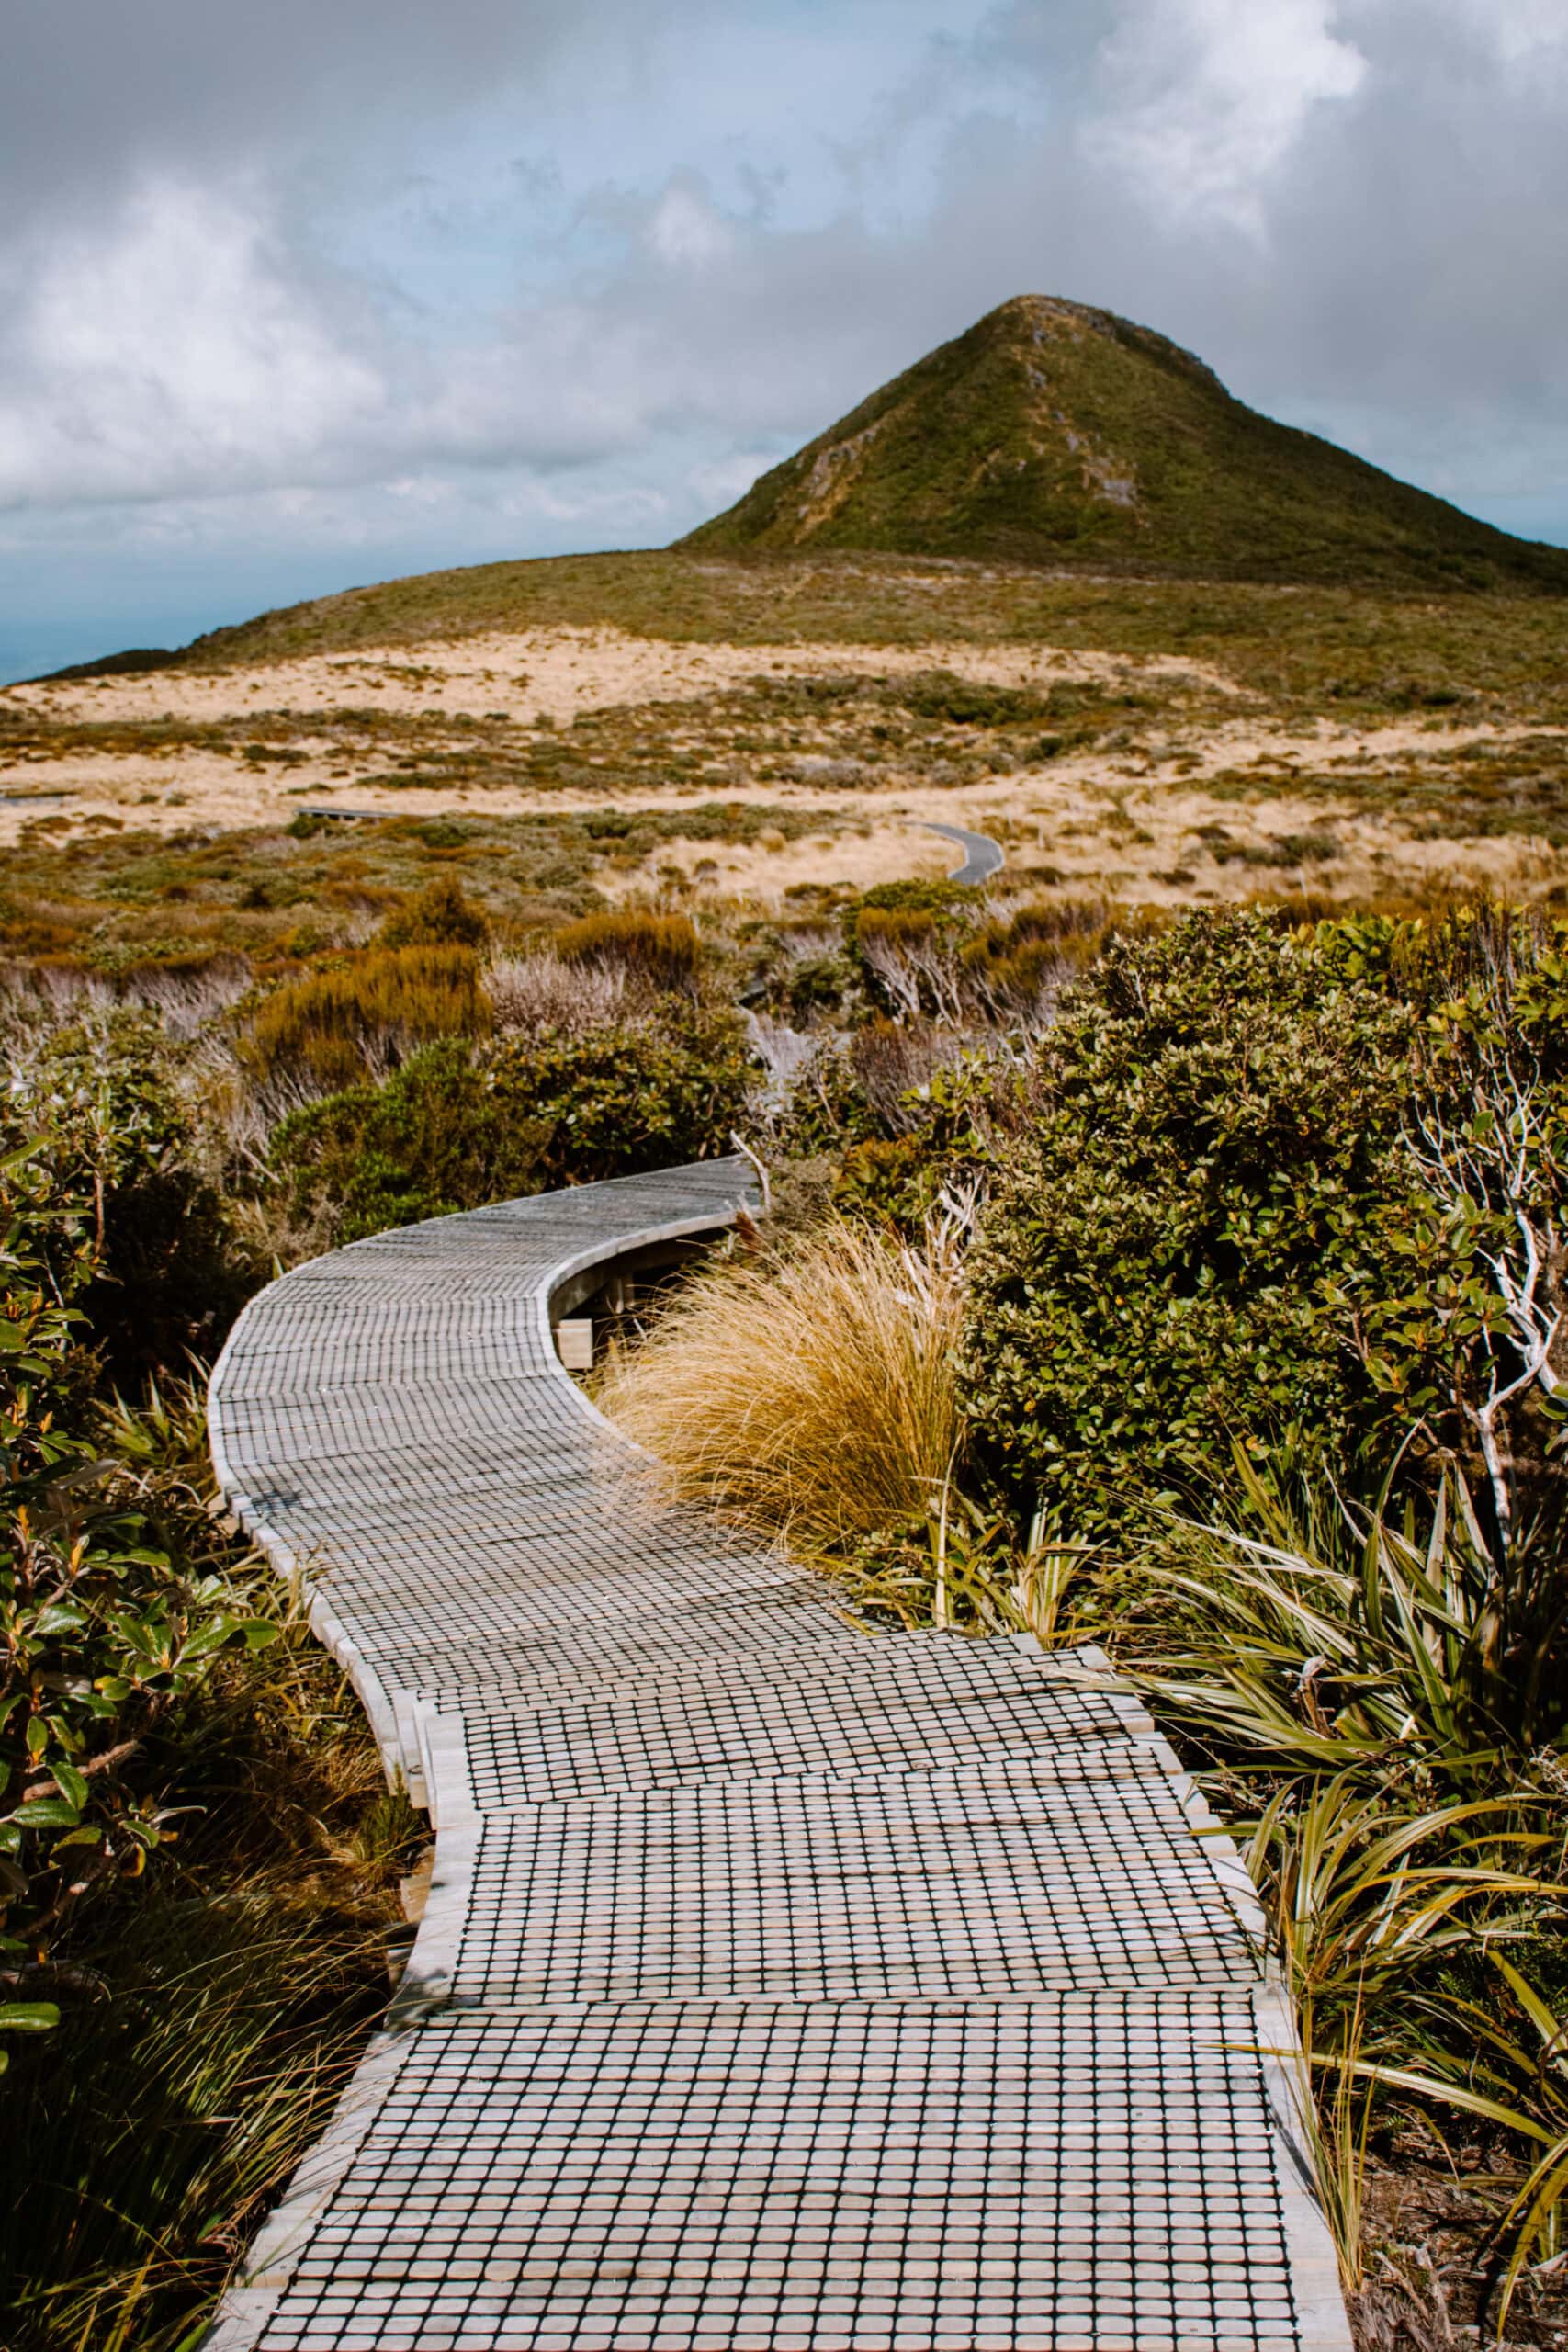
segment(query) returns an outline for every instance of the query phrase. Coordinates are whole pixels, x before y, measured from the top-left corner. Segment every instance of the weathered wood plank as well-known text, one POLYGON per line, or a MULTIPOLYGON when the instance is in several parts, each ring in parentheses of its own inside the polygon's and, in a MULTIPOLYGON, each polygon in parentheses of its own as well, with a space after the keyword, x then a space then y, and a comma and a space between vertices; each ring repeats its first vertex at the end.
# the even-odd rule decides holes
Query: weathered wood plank
POLYGON ((581 1301, 598 1266, 730 1222, 750 1197, 747 1167, 731 1160, 506 1204, 360 1242, 275 1283, 243 1316, 212 1380, 213 1451, 226 1492, 281 1570, 305 1580, 318 1630, 355 1676, 392 1771, 432 1810, 438 1835, 431 1893, 395 2015, 219 2314, 210 2352, 356 2352, 930 2346, 1145 2352, 1348 2352, 1331 2250, 1291 2143, 1283 2014, 1260 1964, 1258 1914, 1237 1858, 1153 1727, 1090 1654, 1047 1661, 1029 1643, 863 1634, 792 1564, 652 1497, 638 1451, 592 1410, 556 1357, 550 1300, 581 1301))

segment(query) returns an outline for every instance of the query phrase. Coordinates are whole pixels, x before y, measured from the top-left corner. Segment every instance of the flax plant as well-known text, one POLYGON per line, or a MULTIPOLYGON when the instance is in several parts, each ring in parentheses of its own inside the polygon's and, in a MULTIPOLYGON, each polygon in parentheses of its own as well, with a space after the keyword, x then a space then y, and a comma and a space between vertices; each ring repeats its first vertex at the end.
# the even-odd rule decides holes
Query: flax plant
POLYGON ((1534 1556, 1517 1545, 1505 1588, 1461 1476, 1450 1471, 1420 1524, 1414 1508, 1393 1516, 1386 1489, 1374 1509, 1357 1512, 1323 1491, 1292 1507, 1238 1451, 1245 1528, 1177 1523, 1148 1561, 1143 1605, 1131 1621, 1131 1683, 1216 1762, 1232 1819, 1252 1813, 1246 1849, 1300 2032, 1303 2120, 1348 2290, 1359 2284, 1361 2180, 1375 2099, 1384 2095, 1476 2115, 1532 2150, 1502 2230, 1507 2242, 1500 2326, 1530 2261, 1555 2255, 1568 2186, 1568 2030, 1518 1962, 1560 1927, 1564 1899, 1564 1811, 1554 1748, 1568 1703, 1555 1663, 1562 1627, 1562 1572, 1548 1531, 1534 1530, 1534 1556), (1498 1998, 1476 1997, 1477 1973, 1491 1970, 1498 1998))
POLYGON ((1179 1523, 1147 1564, 1149 1589, 1166 1621, 1144 1679, 1152 1697, 1213 1745, 1279 1770, 1332 1770, 1356 1765, 1369 1772, 1427 1773, 1462 1790, 1487 1787, 1559 1734, 1568 1712, 1568 1690, 1557 1669, 1564 1617, 1562 1581, 1552 1556, 1503 1592, 1461 1476, 1451 1471, 1443 1481, 1423 1533, 1411 1510, 1396 1524, 1384 1494, 1376 1509, 1358 1514, 1322 1494, 1292 1509, 1237 1447, 1236 1468, 1250 1529, 1179 1523))

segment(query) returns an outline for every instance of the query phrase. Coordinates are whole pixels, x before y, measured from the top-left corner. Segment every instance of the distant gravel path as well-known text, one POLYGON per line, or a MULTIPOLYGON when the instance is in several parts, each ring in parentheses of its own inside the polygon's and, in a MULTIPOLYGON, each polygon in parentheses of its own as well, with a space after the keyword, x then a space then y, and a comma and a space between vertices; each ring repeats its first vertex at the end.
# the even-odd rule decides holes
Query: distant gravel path
POLYGON ((964 861, 946 878, 960 885, 978 885, 1001 870, 1006 862, 1003 847, 990 836, 942 823, 926 823, 922 829, 948 839, 965 852, 964 861))

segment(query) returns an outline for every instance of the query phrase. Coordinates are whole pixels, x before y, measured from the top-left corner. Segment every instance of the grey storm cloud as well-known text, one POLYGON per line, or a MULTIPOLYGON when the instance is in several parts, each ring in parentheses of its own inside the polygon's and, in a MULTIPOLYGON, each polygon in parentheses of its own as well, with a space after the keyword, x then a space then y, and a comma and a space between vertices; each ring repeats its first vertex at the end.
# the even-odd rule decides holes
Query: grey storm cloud
POLYGON ((267 528, 374 539, 446 504, 493 532, 666 536, 921 351, 1018 290, 1056 291, 1126 311, 1201 351, 1239 392, 1456 496, 1568 498, 1568 303, 1561 223, 1568 211, 1568 10, 1560 0, 976 0, 942 11, 934 0, 780 0, 747 12, 673 0, 272 0, 264 11, 180 0, 54 0, 12 12, 0 113, 0 498, 40 545, 54 515, 114 510, 116 532, 252 529, 269 498, 267 528), (465 179, 465 128, 483 121, 490 157, 501 119, 515 126, 511 177, 465 179), (693 105, 707 74, 736 76, 733 128, 693 105), (824 75, 860 77, 858 110, 820 86, 824 75))
POLYGON ((350 151, 368 128, 416 119, 492 86, 497 78, 547 74, 565 40, 580 40, 586 29, 627 40, 659 15, 624 0, 265 0, 265 6, 231 6, 214 0, 51 0, 8 12, 0 91, 0 176, 12 220, 96 198, 143 168, 227 172, 249 161, 288 164, 312 145, 350 151))

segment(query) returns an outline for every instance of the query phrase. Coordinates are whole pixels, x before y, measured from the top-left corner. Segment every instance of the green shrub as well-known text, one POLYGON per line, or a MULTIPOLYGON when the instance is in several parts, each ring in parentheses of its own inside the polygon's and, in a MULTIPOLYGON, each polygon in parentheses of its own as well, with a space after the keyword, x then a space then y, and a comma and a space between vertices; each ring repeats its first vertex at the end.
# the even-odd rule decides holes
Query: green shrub
POLYGON ((191 1119, 178 1093, 176 1057, 150 1015, 124 1011, 75 1023, 49 1035, 16 1071, 11 1093, 0 1107, 0 1152, 35 1144, 55 1208, 38 1236, 45 1264, 59 1283, 85 1233, 89 1246, 79 1285, 66 1287, 83 1316, 82 1338, 112 1380, 133 1390, 149 1373, 185 1368, 191 1354, 210 1358, 254 1282, 254 1272, 235 1238, 227 1203, 202 1166, 191 1119))
MULTIPOLYGON (((321 2130, 388 1992, 388 1929, 401 1922, 395 1884, 418 1839, 418 1823, 402 1799, 388 1796, 378 1754, 356 1700, 271 1574, 246 1561, 205 1506, 210 1483, 199 1399, 172 1391, 95 1419, 93 1439, 142 1517, 139 1544, 117 1598, 116 1615, 141 1620, 173 1581, 223 1580, 242 1614, 254 1592, 268 1639, 255 1655, 235 1636, 220 1647, 185 1641, 178 1692, 94 1718, 75 1759, 93 1793, 79 1826, 97 1830, 104 1816, 121 1857, 113 1869, 85 1840, 58 1850, 72 1889, 91 1876, 92 1887, 42 1924, 36 1905, 61 1883, 38 1873, 7 1924, 33 1927, 10 1994, 62 2013, 58 2030, 16 2037, 5 2090, 11 2171, 27 2190, 0 2211, 0 2274, 7 2283, 7 2352, 62 2352, 129 2344, 154 2352, 189 2345, 248 2237, 321 2130), (146 1842, 127 1843, 119 1805, 146 1842)), ((83 1698, 74 1682, 51 1686, 50 1713, 83 1725, 83 1698)), ((53 1667, 77 1662, 60 1640, 53 1667)), ((32 1841, 46 1864, 52 1839, 32 1841)))
POLYGON ((564 926, 549 941, 557 955, 569 963, 620 967, 662 990, 688 990, 694 985, 699 959, 699 942, 693 923, 683 915, 659 914, 638 910, 624 910, 589 915, 564 926))
POLYGON ((233 1639, 262 1645, 275 1630, 254 1620, 209 1558, 213 1532, 202 1512, 162 1511, 116 1453, 62 1420, 59 1406, 71 1396, 70 1358, 85 1331, 81 1305, 97 1279, 97 1229, 93 1195, 73 1191, 42 1150, 14 1152, 0 1167, 0 1981, 20 2000, 0 2000, 0 2030, 53 2023, 54 1951, 84 1908, 142 1870, 169 1815, 164 1792, 149 1784, 141 1760, 152 1728, 207 1676, 218 1653, 233 1639))
POLYGON ((843 1006, 854 975, 846 958, 826 955, 809 957, 792 966, 783 978, 781 990, 784 1010, 795 1022, 808 1022, 814 1014, 839 1012, 843 1006))
POLYGON ((240 1041, 241 1060, 257 1080, 303 1077, 325 1086, 343 1088, 434 1038, 481 1035, 490 1025, 490 1009, 482 989, 476 949, 467 944, 412 944, 374 948, 352 962, 286 984, 262 1004, 240 1041))
POLYGON ((987 728, 1036 723, 1052 713, 1053 701, 1031 689, 1009 687, 960 677, 945 669, 916 673, 897 682, 896 698, 917 717, 931 722, 987 728))
POLYGON ((846 942, 852 944, 864 915, 885 913, 926 915, 946 929, 966 925, 983 903, 980 889, 942 878, 926 878, 915 876, 874 886, 844 910, 843 921, 846 942))
POLYGON ((362 1082, 289 1114, 273 1134, 270 1162, 287 1187, 293 1213, 303 1218, 326 1218, 338 1239, 344 1240, 495 1199, 540 1190, 539 1168, 548 1129, 544 1122, 507 1116, 466 1041, 446 1038, 419 1049, 383 1083, 362 1082))
POLYGON ((723 1153, 744 1108, 750 1071, 742 1034, 735 1023, 694 1018, 604 1028, 572 1037, 513 1038, 477 1049, 452 1039, 424 1047, 382 1084, 353 1088, 290 1114, 275 1133, 270 1155, 299 1216, 329 1215, 343 1240, 453 1211, 570 1183, 635 1173, 723 1153))
POLYGON ((1094 1535, 1123 1523, 1162 1496, 1204 1497, 1229 1463, 1232 1437, 1280 1432, 1341 1469, 1361 1453, 1391 1451, 1404 1410, 1350 1343, 1355 1303, 1388 1295, 1393 1239, 1416 1227, 1413 1173, 1401 1142, 1417 1041, 1413 1013, 1372 982, 1342 978, 1334 958, 1246 913, 1191 917, 1165 937, 1113 944, 1040 1053, 1038 1105, 1013 1172, 987 1219, 976 1255, 965 1391, 993 1476, 1025 1509, 1043 1499, 1051 1523, 1094 1535))

